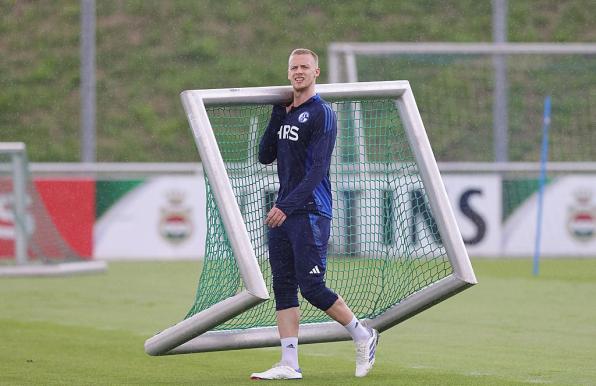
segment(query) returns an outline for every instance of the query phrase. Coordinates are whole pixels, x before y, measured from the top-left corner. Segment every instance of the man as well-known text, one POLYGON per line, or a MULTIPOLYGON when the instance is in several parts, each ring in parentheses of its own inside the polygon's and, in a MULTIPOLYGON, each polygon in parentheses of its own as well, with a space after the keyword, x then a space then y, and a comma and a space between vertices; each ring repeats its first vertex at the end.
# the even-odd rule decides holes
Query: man
POLYGON ((276 307, 276 317, 282 351, 281 361, 270 370, 250 375, 254 379, 302 379, 298 361, 299 306, 297 293, 299 289, 305 299, 344 326, 352 336, 356 346, 356 376, 361 377, 367 374, 374 364, 378 335, 377 331, 365 326, 357 319, 341 297, 325 286, 324 276, 326 268, 326 255, 332 215, 332 202, 329 172, 331 157, 336 138, 337 122, 335 114, 331 108, 315 91, 316 78, 320 75, 317 54, 307 49, 295 49, 289 57, 288 78, 293 88, 293 100, 288 106, 277 105, 273 107, 271 119, 261 140, 259 150, 259 162, 269 164, 277 160, 277 164, 280 186, 276 203, 266 216, 265 222, 269 228, 269 260, 271 266, 276 307))

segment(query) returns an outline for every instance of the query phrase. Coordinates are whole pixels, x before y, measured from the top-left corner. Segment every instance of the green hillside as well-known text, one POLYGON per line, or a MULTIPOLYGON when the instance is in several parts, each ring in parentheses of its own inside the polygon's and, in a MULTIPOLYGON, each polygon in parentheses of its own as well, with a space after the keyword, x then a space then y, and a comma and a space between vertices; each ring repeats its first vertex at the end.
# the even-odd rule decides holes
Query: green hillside
MULTIPOLYGON (((286 84, 285 71, 287 56, 293 47, 304 46, 318 51, 321 57, 322 82, 326 82, 326 50, 329 43, 335 41, 445 41, 464 42, 491 41, 491 0, 357 1, 281 1, 161 0, 97 1, 97 161, 193 161, 198 159, 178 97, 183 89, 255 86, 286 84)), ((80 2, 74 0, 38 1, 9 0, 0 2, 0 141, 26 141, 31 161, 79 161, 79 154, 79 52, 80 2)), ((519 0, 509 2, 509 40, 532 42, 595 42, 596 34, 592 19, 596 12, 596 2, 591 0, 519 0)))

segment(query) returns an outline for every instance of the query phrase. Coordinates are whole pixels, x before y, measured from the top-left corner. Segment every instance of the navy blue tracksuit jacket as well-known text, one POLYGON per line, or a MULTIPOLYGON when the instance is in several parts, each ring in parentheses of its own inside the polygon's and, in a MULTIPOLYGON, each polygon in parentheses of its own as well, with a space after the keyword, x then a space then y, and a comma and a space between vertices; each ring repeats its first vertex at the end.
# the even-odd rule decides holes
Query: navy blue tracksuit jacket
POLYGON ((273 106, 271 118, 259 145, 259 161, 264 164, 269 164, 277 160, 277 169, 280 185, 276 206, 289 216, 293 213, 316 212, 328 218, 332 218, 332 196, 329 175, 331 156, 335 143, 337 131, 337 122, 335 114, 329 104, 317 94, 296 108, 292 108, 287 114, 284 106, 273 106))

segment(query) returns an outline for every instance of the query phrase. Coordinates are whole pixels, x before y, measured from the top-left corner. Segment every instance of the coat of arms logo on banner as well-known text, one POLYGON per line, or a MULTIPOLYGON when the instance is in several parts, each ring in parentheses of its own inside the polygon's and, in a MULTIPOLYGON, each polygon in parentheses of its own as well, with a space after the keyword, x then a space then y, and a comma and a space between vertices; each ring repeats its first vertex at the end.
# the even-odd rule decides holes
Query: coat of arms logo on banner
POLYGON ((159 232, 162 237, 173 244, 178 244, 182 243, 190 237, 193 230, 193 226, 191 218, 191 213, 192 209, 184 202, 185 196, 184 192, 178 191, 170 191, 165 194, 167 202, 165 206, 161 207, 160 211, 159 232))
POLYGON ((572 237, 580 241, 589 241, 596 235, 596 206, 592 202, 593 191, 587 189, 580 189, 575 192, 573 204, 569 207, 569 211, 567 225, 568 230, 572 237))

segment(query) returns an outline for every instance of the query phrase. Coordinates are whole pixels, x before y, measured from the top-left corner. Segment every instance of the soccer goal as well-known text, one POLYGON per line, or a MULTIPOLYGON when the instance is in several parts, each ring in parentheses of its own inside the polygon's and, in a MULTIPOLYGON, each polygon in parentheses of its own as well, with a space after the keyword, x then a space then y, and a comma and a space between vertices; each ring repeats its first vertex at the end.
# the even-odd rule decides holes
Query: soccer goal
POLYGON ((33 183, 30 179, 26 148, 25 144, 20 142, 5 142, 0 144, 0 277, 29 276, 51 276, 102 272, 106 270, 106 263, 102 261, 93 261, 85 260, 74 251, 63 238, 56 227, 46 209, 33 183))
MULTIPOLYGON (((328 253, 327 284, 345 299, 357 316, 379 331, 385 330, 476 283, 476 279, 453 214, 409 83, 405 81, 378 82, 317 85, 318 94, 333 105, 338 117, 338 137, 330 172, 334 197, 334 216, 328 253)), ((256 88, 197 90, 183 91, 181 98, 203 165, 207 182, 207 222, 206 255, 194 303, 184 320, 146 340, 144 349, 150 356, 274 346, 279 344, 274 305, 269 293, 271 285, 264 218, 275 201, 278 184, 275 164, 263 166, 257 162, 258 144, 270 116, 271 105, 289 101, 292 94, 291 86, 256 88)), ((351 340, 345 329, 321 311, 301 299, 300 344, 351 340)))
POLYGON ((415 92, 428 133, 432 139, 436 158, 442 162, 534 162, 540 159, 540 128, 542 120, 543 102, 547 94, 552 96, 559 129, 552 132, 553 143, 560 143, 551 149, 551 160, 565 162, 594 160, 596 149, 586 138, 590 138, 594 130, 594 103, 596 93, 593 80, 596 69, 596 43, 466 43, 424 42, 409 43, 399 42, 332 42, 328 47, 329 83, 382 81, 400 78, 409 80, 415 92))

